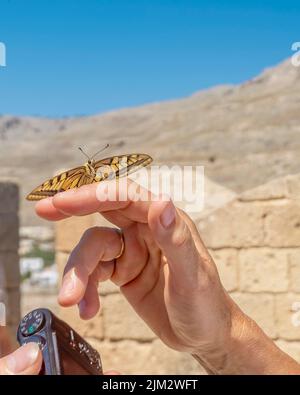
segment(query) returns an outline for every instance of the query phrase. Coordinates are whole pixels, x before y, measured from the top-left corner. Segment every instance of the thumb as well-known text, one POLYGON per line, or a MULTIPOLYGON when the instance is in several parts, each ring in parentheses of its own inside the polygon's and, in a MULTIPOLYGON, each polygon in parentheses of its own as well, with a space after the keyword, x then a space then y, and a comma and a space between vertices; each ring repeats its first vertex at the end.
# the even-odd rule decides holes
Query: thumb
POLYGON ((0 375, 37 375, 40 371, 42 363, 42 355, 39 348, 38 344, 34 343, 29 343, 25 345, 16 350, 16 351, 1 359, 0 360, 0 375))
POLYGON ((184 295, 187 290, 192 291, 198 289, 206 279, 207 269, 206 260, 209 256, 202 242, 198 233, 189 218, 176 208, 171 200, 166 201, 158 201, 152 202, 149 209, 148 222, 153 237, 159 246, 168 263, 170 278, 176 287, 176 291, 184 295), (200 255, 197 245, 202 251, 200 255))

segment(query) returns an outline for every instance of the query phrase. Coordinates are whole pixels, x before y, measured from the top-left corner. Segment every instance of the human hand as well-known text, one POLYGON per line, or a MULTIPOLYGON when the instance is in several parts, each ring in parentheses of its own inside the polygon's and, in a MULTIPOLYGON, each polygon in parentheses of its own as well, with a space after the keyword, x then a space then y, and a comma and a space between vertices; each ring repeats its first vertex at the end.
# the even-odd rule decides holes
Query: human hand
POLYGON ((40 371, 42 363, 42 356, 39 347, 36 343, 28 343, 15 351, 4 357, 0 359, 0 375, 38 375, 40 371))
MULTIPOLYGON (((232 300, 222 286, 215 264, 207 251, 193 222, 185 213, 177 209, 171 201, 151 199, 151 195, 148 191, 141 189, 142 199, 138 201, 128 199, 112 201, 106 199, 108 183, 103 182, 60 193, 53 197, 39 201, 36 206, 36 213, 47 220, 58 220, 73 216, 81 216, 98 212, 123 231, 125 248, 121 258, 115 259, 121 250, 122 244, 119 232, 112 228, 95 227, 86 231, 70 256, 64 272, 62 287, 59 296, 60 305, 67 306, 78 304, 81 318, 86 319, 92 318, 98 312, 100 305, 97 283, 110 280, 119 286, 122 293, 140 316, 164 343, 176 350, 192 353, 208 371, 215 373, 251 373, 274 372, 277 367, 283 371, 299 371, 299 365, 282 353, 251 319, 244 314, 232 300)), ((109 186, 124 192, 128 181, 122 178, 117 185, 109 186)))
MULTIPOLYGON (((97 289, 98 282, 110 279, 120 287, 122 292, 137 312, 163 341, 174 349, 193 353, 200 349, 207 349, 215 348, 230 336, 233 311, 236 307, 222 287, 215 265, 203 244, 194 224, 188 216, 174 207, 172 201, 99 201, 96 196, 96 188, 102 184, 95 184, 58 194, 53 198, 43 200, 37 203, 36 210, 39 215, 48 219, 57 220, 73 215, 83 215, 98 212, 122 229, 125 242, 125 252, 115 263, 114 259, 121 247, 119 234, 113 229, 96 227, 86 231, 78 245, 72 253, 66 267, 59 301, 64 306, 79 304, 81 318, 89 319, 94 316, 99 308, 99 299, 97 289)), ((123 179, 119 188, 125 187, 123 179)), ((102 187, 105 193, 105 182, 102 187)))

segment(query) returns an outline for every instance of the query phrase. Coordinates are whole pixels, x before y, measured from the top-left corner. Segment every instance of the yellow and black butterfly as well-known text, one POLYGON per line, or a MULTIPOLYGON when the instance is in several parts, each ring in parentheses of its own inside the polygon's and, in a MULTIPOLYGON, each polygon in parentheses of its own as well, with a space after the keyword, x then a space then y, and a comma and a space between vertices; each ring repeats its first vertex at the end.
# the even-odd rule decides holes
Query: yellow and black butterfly
POLYGON ((90 158, 81 148, 79 148, 82 153, 89 159, 84 165, 64 172, 46 181, 31 192, 26 198, 28 201, 35 201, 56 195, 56 193, 65 191, 69 189, 81 187, 81 186, 103 181, 108 179, 126 176, 146 166, 152 162, 152 158, 146 154, 130 154, 110 157, 97 161, 93 159, 103 149, 90 158))

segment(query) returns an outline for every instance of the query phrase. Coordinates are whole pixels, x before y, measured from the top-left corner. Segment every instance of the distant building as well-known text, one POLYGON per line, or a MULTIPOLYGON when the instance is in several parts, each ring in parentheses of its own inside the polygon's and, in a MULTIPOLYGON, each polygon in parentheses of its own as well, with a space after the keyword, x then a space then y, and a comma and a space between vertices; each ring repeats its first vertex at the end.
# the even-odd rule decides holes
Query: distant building
POLYGON ((25 275, 28 273, 34 273, 39 271, 43 269, 44 264, 44 260, 40 257, 22 257, 24 258, 20 258, 20 271, 21 275, 25 275))
POLYGON ((56 287, 58 283, 58 273, 56 265, 55 264, 41 271, 33 272, 31 275, 30 280, 30 284, 35 285, 37 285, 41 287, 56 287))

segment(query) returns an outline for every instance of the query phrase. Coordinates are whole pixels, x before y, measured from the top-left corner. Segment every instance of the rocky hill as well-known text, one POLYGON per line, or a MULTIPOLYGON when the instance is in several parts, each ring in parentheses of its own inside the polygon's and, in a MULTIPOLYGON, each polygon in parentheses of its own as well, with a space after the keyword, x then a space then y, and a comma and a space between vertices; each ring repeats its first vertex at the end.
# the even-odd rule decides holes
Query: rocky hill
POLYGON ((111 145, 104 156, 137 151, 146 152, 153 156, 156 163, 173 164, 177 163, 205 165, 206 175, 214 181, 235 192, 240 192, 256 186, 276 177, 300 171, 300 68, 293 67, 289 59, 277 66, 266 70, 259 76, 238 86, 221 86, 200 92, 184 99, 154 104, 87 117, 58 119, 49 119, 0 115, 0 177, 16 179, 21 185, 21 207, 23 224, 28 225, 36 223, 32 209, 32 204, 24 201, 23 196, 35 186, 54 174, 57 170, 76 166, 84 162, 84 158, 76 148, 82 145, 89 153, 93 153, 107 143, 111 145))

